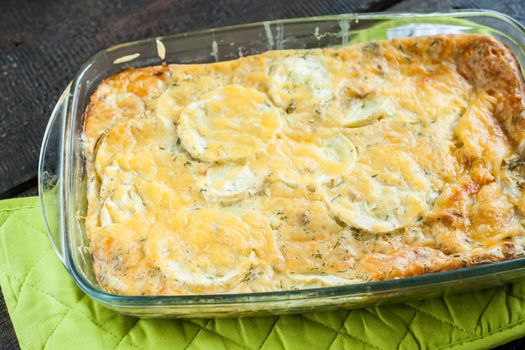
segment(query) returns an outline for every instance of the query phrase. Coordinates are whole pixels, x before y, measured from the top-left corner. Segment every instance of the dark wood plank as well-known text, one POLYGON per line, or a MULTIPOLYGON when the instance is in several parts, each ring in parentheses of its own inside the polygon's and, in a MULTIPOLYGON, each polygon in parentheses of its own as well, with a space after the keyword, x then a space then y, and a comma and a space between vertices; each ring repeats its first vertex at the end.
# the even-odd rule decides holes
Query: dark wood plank
POLYGON ((17 193, 12 197, 25 197, 34 196, 38 196, 38 187, 34 186, 32 187, 30 187, 20 192, 18 190, 17 193))
POLYGON ((33 180, 36 176, 38 153, 44 129, 52 109, 62 90, 72 78, 81 64, 99 50, 118 43, 147 37, 191 31, 208 28, 263 20, 371 10, 380 11, 397 0, 353 0, 317 1, 289 0, 281 3, 269 0, 262 1, 222 0, 213 1, 201 0, 186 0, 176 1, 162 0, 110 1, 100 0, 88 1, 50 0, 34 1, 3 0, 0 4, 0 122, 0 199, 14 195, 10 189, 33 180))
POLYGON ((494 348, 494 350, 521 350, 525 349, 525 338, 522 338, 518 339, 498 347, 494 348))
POLYGON ((38 180, 36 176, 30 178, 26 181, 18 184, 10 188, 4 192, 0 195, 0 199, 16 197, 24 197, 29 196, 36 195, 38 191, 38 180))

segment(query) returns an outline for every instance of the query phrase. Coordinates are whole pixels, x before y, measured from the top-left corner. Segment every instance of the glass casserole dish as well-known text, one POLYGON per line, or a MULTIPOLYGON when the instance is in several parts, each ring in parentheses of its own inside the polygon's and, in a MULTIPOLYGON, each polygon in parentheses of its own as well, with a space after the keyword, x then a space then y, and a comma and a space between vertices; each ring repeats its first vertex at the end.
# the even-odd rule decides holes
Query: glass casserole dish
POLYGON ((146 317, 200 317, 290 313, 338 307, 357 307, 384 302, 394 302, 421 297, 427 297, 499 285, 525 275, 525 258, 407 278, 323 288, 262 293, 178 296, 123 296, 106 293, 99 286, 94 275, 91 256, 88 245, 84 218, 87 206, 85 161, 82 152, 83 114, 91 94, 101 81, 124 68, 157 65, 164 61, 168 63, 203 63, 234 59, 275 49, 295 49, 331 47, 366 41, 438 34, 467 33, 479 33, 492 36, 504 43, 511 49, 522 67, 525 63, 525 28, 509 17, 492 11, 461 11, 455 12, 422 14, 404 13, 350 14, 264 22, 151 39, 118 45, 100 52, 84 64, 60 98, 53 112, 44 136, 39 165, 39 191, 44 216, 50 236, 59 257, 79 287, 92 298, 111 309, 130 315, 146 317), (158 41, 162 41, 165 52, 159 48, 158 41))

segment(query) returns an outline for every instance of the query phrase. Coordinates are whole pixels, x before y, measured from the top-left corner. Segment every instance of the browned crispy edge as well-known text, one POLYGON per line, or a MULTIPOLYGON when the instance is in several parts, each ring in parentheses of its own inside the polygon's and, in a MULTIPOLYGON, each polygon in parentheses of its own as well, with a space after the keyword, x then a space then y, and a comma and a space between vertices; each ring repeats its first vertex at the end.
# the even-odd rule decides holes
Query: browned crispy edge
POLYGON ((488 36, 476 35, 470 41, 462 37, 457 38, 459 49, 456 54, 456 60, 459 71, 473 86, 483 89, 498 99, 494 115, 507 135, 511 139, 521 152, 524 139, 525 121, 524 81, 518 61, 510 49, 500 42, 488 36))
POLYGON ((136 73, 146 73, 146 75, 167 77, 170 69, 168 65, 160 65, 156 66, 139 68, 127 68, 102 80, 90 96, 89 101, 83 114, 82 115, 83 123, 82 127, 85 134, 91 116, 91 112, 95 105, 99 104, 107 95, 100 91, 107 85, 111 85, 113 82, 121 80, 121 81, 128 80, 136 73))
POLYGON ((368 276, 368 281, 379 281, 397 278, 404 278, 411 277, 433 273, 449 271, 463 268, 498 262, 506 261, 522 257, 524 256, 516 254, 513 243, 508 242, 504 244, 501 255, 486 253, 473 254, 466 256, 460 254, 447 256, 446 258, 434 256, 428 261, 428 256, 425 252, 428 248, 417 247, 408 250, 415 255, 409 257, 414 259, 408 267, 400 268, 393 263, 397 256, 368 256, 365 260, 365 264, 359 266, 368 276), (366 263, 373 260, 373 266, 383 265, 385 269, 371 269, 371 266, 366 263))

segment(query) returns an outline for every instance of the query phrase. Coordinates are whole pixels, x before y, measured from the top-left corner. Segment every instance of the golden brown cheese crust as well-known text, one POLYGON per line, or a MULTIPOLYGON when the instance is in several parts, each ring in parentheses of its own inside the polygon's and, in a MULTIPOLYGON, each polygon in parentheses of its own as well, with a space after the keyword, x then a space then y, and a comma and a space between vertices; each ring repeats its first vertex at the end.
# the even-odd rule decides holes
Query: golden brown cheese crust
POLYGON ((367 43, 332 49, 274 51, 233 61, 199 65, 172 65, 126 70, 103 81, 92 96, 85 114, 84 142, 88 174, 88 205, 87 228, 96 276, 104 289, 117 294, 153 295, 254 292, 328 286, 411 276, 520 257, 525 253, 525 231, 523 227, 525 170, 523 158, 525 119, 522 76, 513 54, 500 42, 482 35, 449 35, 367 43))

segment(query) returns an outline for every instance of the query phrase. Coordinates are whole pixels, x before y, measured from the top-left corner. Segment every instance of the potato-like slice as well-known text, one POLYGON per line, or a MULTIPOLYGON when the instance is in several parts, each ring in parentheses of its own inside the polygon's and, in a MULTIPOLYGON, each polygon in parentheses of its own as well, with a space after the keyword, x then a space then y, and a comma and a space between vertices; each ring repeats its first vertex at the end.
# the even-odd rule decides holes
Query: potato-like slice
POLYGON ((374 233, 386 233, 410 224, 419 217, 428 212, 430 203, 438 195, 433 191, 431 181, 427 178, 426 174, 408 153, 401 151, 391 151, 387 154, 384 149, 380 148, 369 152, 368 165, 362 164, 344 177, 342 181, 327 189, 325 193, 325 201, 336 216, 348 225, 354 227, 374 233))
POLYGON ((228 163, 215 166, 208 169, 205 177, 201 182, 201 191, 206 199, 206 201, 211 203, 216 202, 221 202, 225 203, 232 202, 245 198, 256 193, 260 190, 262 184, 265 176, 265 172, 249 165, 240 165, 233 163, 228 163))
POLYGON ((356 157, 356 151, 354 146, 348 138, 339 132, 327 131, 329 132, 322 132, 307 139, 303 139, 283 138, 276 146, 276 157, 269 163, 273 176, 279 180, 292 185, 298 185, 321 184, 346 174, 354 165, 356 157))
POLYGON ((193 157, 205 161, 240 161, 254 156, 265 149, 274 137, 280 126, 279 117, 279 112, 271 103, 265 94, 255 89, 232 84, 222 87, 202 96, 200 100, 190 104, 181 113, 177 130, 183 146, 193 157))
POLYGON ((303 57, 288 57, 281 60, 277 60, 269 69, 270 78, 269 89, 269 94, 275 104, 285 109, 289 112, 299 111, 310 108, 315 105, 322 105, 333 97, 333 89, 332 76, 322 60, 316 56, 305 56, 303 57))
POLYGON ((172 288, 176 290, 184 290, 195 293, 202 292, 219 292, 228 290, 246 276, 255 260, 255 255, 249 227, 241 218, 218 208, 205 208, 192 211, 185 211, 177 213, 167 232, 160 230, 151 233, 148 242, 147 253, 172 283, 172 288))

